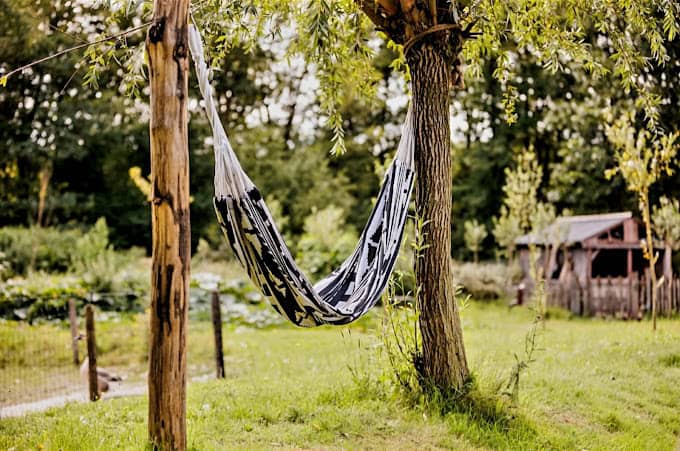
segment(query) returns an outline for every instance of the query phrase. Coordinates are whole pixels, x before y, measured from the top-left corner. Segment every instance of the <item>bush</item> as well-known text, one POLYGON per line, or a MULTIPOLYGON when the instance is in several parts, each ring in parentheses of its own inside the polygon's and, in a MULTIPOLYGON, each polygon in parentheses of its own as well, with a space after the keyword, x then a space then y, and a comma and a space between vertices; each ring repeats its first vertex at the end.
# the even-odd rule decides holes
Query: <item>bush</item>
POLYGON ((75 230, 5 228, 0 230, 0 275, 5 279, 18 275, 23 277, 8 280, 0 285, 0 317, 32 321, 38 317, 52 319, 66 317, 68 299, 93 302, 105 310, 128 311, 138 311, 142 308, 140 303, 148 289, 148 275, 145 269, 137 267, 145 252, 139 248, 117 253, 109 244, 108 229, 105 220, 101 219, 86 233, 75 230))
POLYGON ((92 294, 82 279, 72 275, 51 275, 43 273, 34 273, 26 279, 14 279, 0 285, 0 318, 15 320, 25 320, 31 322, 38 318, 49 319, 65 319, 68 315, 68 299, 75 299, 80 306, 88 302, 92 302, 103 310, 112 311, 134 311, 139 312, 143 310, 143 302, 146 298, 141 291, 120 293, 102 293, 92 294))
POLYGON ((84 234, 79 230, 75 229, 37 228, 5 227, 0 229, 0 252, 4 255, 3 259, 7 267, 3 271, 6 277, 25 275, 32 270, 50 272, 64 272, 68 270, 71 264, 71 256, 78 240, 84 234))
POLYGON ((358 241, 356 234, 352 231, 348 231, 345 225, 343 210, 332 205, 320 211, 315 211, 304 220, 304 232, 298 244, 297 262, 307 273, 311 279, 318 280, 324 277, 340 266, 353 251, 358 241))
POLYGON ((143 250, 136 248, 123 252, 117 252, 109 243, 109 233, 105 218, 100 218, 88 232, 77 239, 71 261, 71 269, 77 274, 82 276, 84 284, 89 290, 97 292, 122 292, 143 290, 148 283, 148 277, 146 273, 142 280, 137 271, 130 271, 126 270, 143 256, 143 250))
POLYGON ((453 262, 453 277, 455 285, 460 285, 465 293, 470 295, 474 299, 495 299, 507 297, 513 283, 517 277, 515 268, 501 263, 462 263, 453 262))

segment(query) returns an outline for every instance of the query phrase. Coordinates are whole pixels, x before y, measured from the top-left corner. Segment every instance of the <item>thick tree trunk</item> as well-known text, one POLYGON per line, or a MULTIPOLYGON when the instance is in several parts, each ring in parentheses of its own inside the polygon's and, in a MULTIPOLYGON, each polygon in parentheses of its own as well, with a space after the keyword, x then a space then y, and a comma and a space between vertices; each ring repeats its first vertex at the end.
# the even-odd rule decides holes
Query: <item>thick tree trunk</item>
POLYGON ((418 298, 423 349, 423 363, 422 374, 426 381, 443 390, 461 390, 469 377, 458 310, 455 300, 450 262, 451 240, 451 209, 452 203, 451 180, 449 91, 451 82, 451 64, 445 56, 445 45, 440 47, 435 43, 427 43, 412 49, 409 54, 408 63, 411 71, 415 128, 415 161, 417 174, 416 197, 417 215, 426 222, 423 230, 425 249, 416 266, 416 275, 420 290, 418 298))
POLYGON ((147 46, 151 93, 150 106, 151 173, 152 195, 152 260, 150 334, 148 431, 151 444, 156 449, 186 449, 186 337, 190 255, 189 187, 187 116, 188 40, 188 12, 189 0, 154 0, 153 25, 148 29, 147 46))

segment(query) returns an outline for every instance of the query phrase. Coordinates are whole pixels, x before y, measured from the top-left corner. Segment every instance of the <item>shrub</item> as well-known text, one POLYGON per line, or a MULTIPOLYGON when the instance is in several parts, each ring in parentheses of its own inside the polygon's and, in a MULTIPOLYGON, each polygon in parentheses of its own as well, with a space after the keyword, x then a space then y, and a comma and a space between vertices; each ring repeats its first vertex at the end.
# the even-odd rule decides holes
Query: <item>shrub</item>
POLYGON ((71 269, 77 274, 81 275, 85 285, 89 290, 97 292, 121 292, 142 290, 148 283, 148 278, 145 274, 143 282, 136 271, 126 270, 143 256, 143 250, 135 248, 124 252, 117 252, 109 243, 109 233, 105 218, 100 218, 88 232, 77 239, 71 261, 71 269))
POLYGON ((65 319, 68 315, 68 299, 75 299, 80 306, 90 301, 103 310, 112 311, 134 311, 139 312, 143 310, 143 304, 146 299, 142 290, 111 293, 92 293, 82 278, 72 275, 51 275, 43 273, 32 273, 27 279, 14 279, 0 285, 0 318, 33 321, 38 318, 49 319, 65 319))
POLYGON ((304 220, 304 232, 299 241, 297 261, 312 279, 317 280, 327 275, 342 264, 347 257, 351 254, 358 240, 356 234, 352 231, 348 231, 345 225, 343 210, 332 205, 322 210, 315 211, 304 220))
POLYGON ((5 227, 0 229, 0 251, 4 256, 7 267, 3 271, 7 277, 19 275, 25 275, 31 270, 51 272, 64 272, 69 269, 71 262, 71 257, 77 241, 83 235, 80 230, 74 229, 39 228, 5 227))
POLYGON ((453 275, 454 283, 461 286, 464 292, 468 294, 475 299, 496 299, 506 297, 513 283, 517 277, 516 273, 516 269, 505 264, 495 263, 459 263, 453 262, 453 275))

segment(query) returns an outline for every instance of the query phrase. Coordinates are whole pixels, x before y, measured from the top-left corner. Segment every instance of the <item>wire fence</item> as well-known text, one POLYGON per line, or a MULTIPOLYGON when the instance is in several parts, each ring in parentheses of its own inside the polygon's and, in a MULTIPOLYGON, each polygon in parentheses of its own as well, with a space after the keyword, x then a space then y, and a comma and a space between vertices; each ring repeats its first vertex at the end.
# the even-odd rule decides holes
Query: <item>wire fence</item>
MULTIPOLYGON (((70 300, 69 320, 38 321, 31 324, 25 321, 0 320, 0 417, 15 416, 77 400, 89 399, 89 365, 85 316, 86 306, 70 300)), ((140 313, 109 312, 97 308, 95 318, 96 358, 98 388, 103 398, 146 393, 146 378, 148 367, 149 322, 148 312, 140 313)), ((187 374, 189 381, 214 377, 225 372, 220 366, 221 353, 215 353, 221 338, 222 320, 233 320, 235 310, 242 313, 244 308, 229 295, 192 288, 190 307, 190 331, 187 352, 187 374)), ((98 293, 90 299, 112 298, 113 293, 98 293)), ((259 308, 255 316, 262 315, 259 308)))

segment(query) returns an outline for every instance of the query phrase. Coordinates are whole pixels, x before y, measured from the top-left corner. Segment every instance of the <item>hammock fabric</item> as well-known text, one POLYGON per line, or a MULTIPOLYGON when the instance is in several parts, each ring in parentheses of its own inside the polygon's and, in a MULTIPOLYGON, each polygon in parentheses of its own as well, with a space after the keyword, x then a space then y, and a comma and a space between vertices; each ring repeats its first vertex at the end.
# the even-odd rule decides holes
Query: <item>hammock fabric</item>
POLYGON ((273 220, 260 192, 242 169, 219 118, 209 81, 210 73, 205 61, 202 41, 198 30, 191 24, 189 31, 189 44, 208 118, 212 128, 215 154, 215 191, 214 204, 219 224, 231 247, 250 278, 272 305, 276 311, 298 326, 310 327, 325 324, 341 325, 354 321, 373 307, 385 289, 397 258, 402 238, 414 176, 413 158, 414 142, 410 108, 407 115, 397 153, 386 174, 374 208, 353 253, 341 266, 313 286, 296 264, 273 220))

